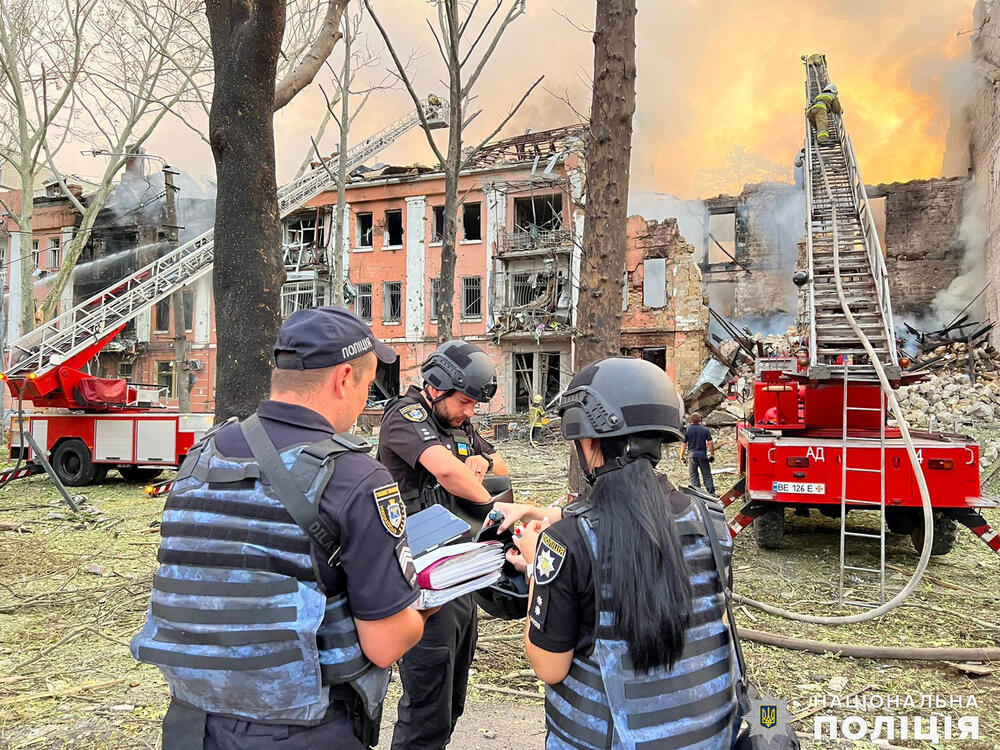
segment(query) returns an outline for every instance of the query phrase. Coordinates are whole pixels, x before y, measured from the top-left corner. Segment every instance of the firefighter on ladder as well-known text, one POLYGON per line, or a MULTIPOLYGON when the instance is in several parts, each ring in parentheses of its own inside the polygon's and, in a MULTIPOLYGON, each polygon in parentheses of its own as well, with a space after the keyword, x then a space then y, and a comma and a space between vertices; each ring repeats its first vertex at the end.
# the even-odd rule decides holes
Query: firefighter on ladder
POLYGON ((838 88, 833 83, 829 83, 813 101, 807 111, 807 115, 816 133, 816 139, 821 144, 828 142, 830 138, 828 126, 830 112, 839 115, 843 112, 838 96, 838 88))

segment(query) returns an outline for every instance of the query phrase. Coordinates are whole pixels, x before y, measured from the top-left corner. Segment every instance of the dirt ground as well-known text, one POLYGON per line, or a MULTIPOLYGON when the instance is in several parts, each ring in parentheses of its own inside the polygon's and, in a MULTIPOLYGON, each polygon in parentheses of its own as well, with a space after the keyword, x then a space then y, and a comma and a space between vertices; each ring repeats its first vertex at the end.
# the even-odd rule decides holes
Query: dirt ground
MULTIPOLYGON (((20 480, 0 490, 0 749, 61 748, 157 748, 159 723, 169 699, 158 670, 133 662, 126 646, 145 616, 155 562, 161 501, 147 499, 139 485, 127 484, 113 473, 107 485, 85 488, 87 513, 77 519, 62 505, 54 488, 42 477, 20 480)), ((954 553, 933 559, 926 577, 906 605, 875 621, 852 626, 826 627, 787 621, 744 606, 736 611, 740 626, 833 642, 912 646, 1000 646, 1000 617, 996 605, 1000 559, 972 534, 961 529, 954 553)), ((744 648, 756 684, 789 702, 799 732, 813 736, 813 699, 826 693, 840 696, 907 695, 975 696, 977 709, 939 714, 978 714, 981 740, 956 743, 971 750, 993 750, 1000 735, 1000 679, 986 667, 982 676, 948 664, 859 660, 801 653, 747 643, 744 648)), ((468 708, 451 746, 463 749, 543 748, 544 732, 539 683, 528 673, 520 642, 520 623, 483 619, 468 708)), ((759 551, 748 528, 735 541, 736 593, 804 612, 828 614, 836 610, 839 522, 812 514, 809 518, 789 517, 783 551, 759 551)), ((520 499, 544 504, 563 495, 568 452, 556 442, 536 448, 515 440, 499 445, 511 465, 520 499)), ((901 588, 918 559, 909 538, 892 536, 887 547, 891 584, 901 588)), ((736 481, 732 430, 716 434, 721 449, 714 467, 720 492, 736 481)), ((392 685, 380 748, 388 746, 398 684, 392 685)), ((686 472, 674 453, 660 464, 675 481, 684 481, 686 472)), ((830 743, 804 740, 803 747, 873 747, 865 742, 830 743)), ((844 718, 859 713, 855 708, 818 711, 844 718)), ((861 515, 851 523, 860 530, 872 524, 861 515)), ((931 748, 930 743, 911 740, 898 746, 931 748)), ((1000 512, 991 511, 987 519, 1000 527, 1000 512)), ((929 715, 928 711, 901 709, 900 714, 929 715)))

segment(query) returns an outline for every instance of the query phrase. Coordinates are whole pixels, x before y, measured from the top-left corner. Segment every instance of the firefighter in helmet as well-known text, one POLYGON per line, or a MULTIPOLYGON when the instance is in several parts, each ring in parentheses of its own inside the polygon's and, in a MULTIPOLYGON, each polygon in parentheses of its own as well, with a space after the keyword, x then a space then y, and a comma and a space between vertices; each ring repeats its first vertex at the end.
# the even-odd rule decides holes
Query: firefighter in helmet
POLYGON ((829 113, 840 115, 843 111, 838 96, 838 88, 833 83, 829 83, 824 88, 821 93, 817 95, 807 110, 807 115, 816 133, 816 139, 821 145, 830 140, 829 129, 829 113))
POLYGON ((712 551, 712 534, 727 561, 732 545, 720 506, 709 501, 703 513, 693 498, 653 471, 664 443, 682 440, 683 406, 669 377, 651 362, 629 358, 610 358, 588 365, 573 378, 559 405, 563 437, 573 440, 590 489, 580 501, 562 510, 500 504, 506 526, 516 519, 559 518, 550 526, 531 519, 518 543, 531 583, 525 650, 535 672, 546 684, 547 748, 633 746, 666 742, 672 748, 730 749, 741 721, 737 698, 738 666, 724 612, 723 586, 712 551), (597 596, 596 577, 604 580, 602 596, 597 596))

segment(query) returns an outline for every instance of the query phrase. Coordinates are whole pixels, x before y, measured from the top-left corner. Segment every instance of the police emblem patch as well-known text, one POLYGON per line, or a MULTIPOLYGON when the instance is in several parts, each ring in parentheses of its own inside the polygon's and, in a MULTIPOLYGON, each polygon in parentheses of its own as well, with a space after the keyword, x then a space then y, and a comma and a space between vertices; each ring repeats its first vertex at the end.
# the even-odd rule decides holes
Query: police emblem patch
POLYGON ((389 533, 396 537, 401 537, 405 529, 406 513, 397 482, 374 489, 373 494, 381 521, 389 533))
POLYGON ((791 730, 789 725, 793 718, 787 707, 788 700, 776 698, 769 692, 762 696, 750 697, 750 711, 746 717, 749 727, 749 733, 751 737, 761 737, 765 745, 777 737, 787 736, 791 730))
POLYGON ((421 422, 426 421, 428 415, 425 409, 420 404, 413 404, 402 407, 400 410, 401 415, 407 420, 413 422, 421 422))
POLYGON ((566 556, 566 547, 544 532, 540 540, 534 564, 534 576, 536 584, 543 585, 548 583, 555 579, 561 568, 566 556))

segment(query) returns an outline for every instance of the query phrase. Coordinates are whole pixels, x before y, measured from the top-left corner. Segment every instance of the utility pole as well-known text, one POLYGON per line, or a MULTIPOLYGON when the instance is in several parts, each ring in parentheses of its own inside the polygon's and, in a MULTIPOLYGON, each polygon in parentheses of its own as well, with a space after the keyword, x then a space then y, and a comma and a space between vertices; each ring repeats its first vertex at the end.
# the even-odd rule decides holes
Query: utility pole
MULTIPOLYGON (((190 391, 186 366, 186 314, 183 288, 178 288, 171 296, 171 302, 173 322, 173 337, 175 350, 174 377, 178 399, 178 408, 181 413, 191 412, 190 391)), ((176 193, 178 189, 174 183, 174 175, 180 173, 165 164, 163 170, 165 193, 167 242, 170 252, 178 247, 178 222, 176 202, 176 193)))

